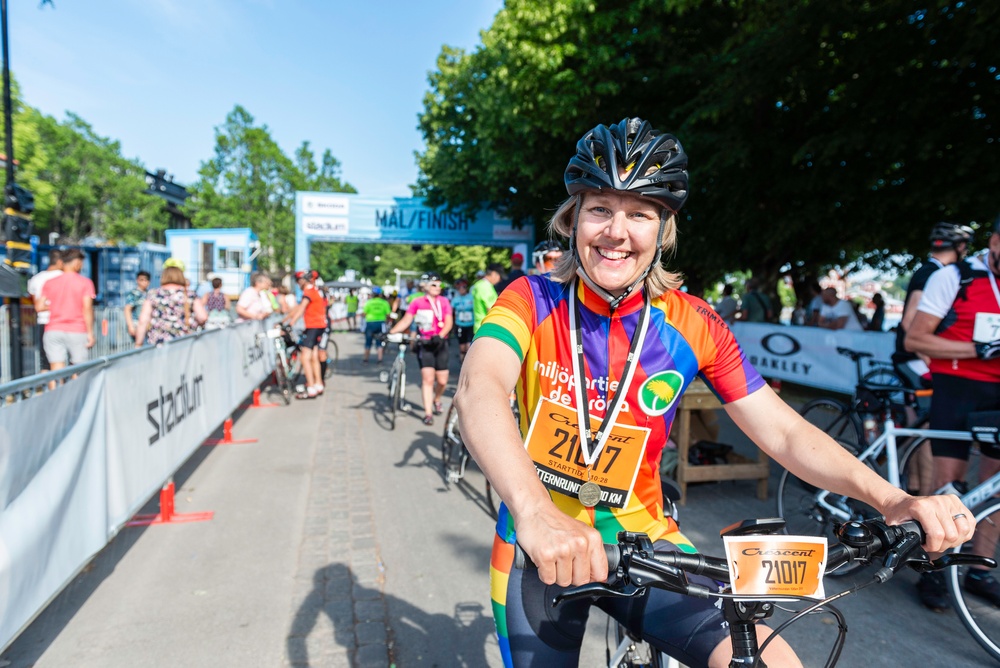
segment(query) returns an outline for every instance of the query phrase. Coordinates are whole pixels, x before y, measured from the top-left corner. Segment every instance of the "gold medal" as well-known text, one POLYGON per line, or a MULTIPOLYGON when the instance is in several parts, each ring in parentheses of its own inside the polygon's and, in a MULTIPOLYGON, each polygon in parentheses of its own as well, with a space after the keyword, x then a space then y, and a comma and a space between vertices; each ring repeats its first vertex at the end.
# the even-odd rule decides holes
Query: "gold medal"
POLYGON ((602 493, 601 487, 597 484, 589 480, 580 486, 578 493, 578 498, 582 505, 589 508, 595 507, 601 499, 602 493))

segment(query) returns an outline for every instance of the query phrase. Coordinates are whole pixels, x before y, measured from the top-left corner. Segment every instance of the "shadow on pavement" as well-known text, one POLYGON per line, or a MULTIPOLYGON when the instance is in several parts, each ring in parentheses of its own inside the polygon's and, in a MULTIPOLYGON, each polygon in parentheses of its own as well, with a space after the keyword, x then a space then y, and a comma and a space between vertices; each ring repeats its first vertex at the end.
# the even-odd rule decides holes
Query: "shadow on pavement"
POLYGON ((379 588, 362 586, 346 564, 333 563, 315 572, 313 588, 297 610, 287 640, 287 659, 292 666, 321 666, 328 659, 324 656, 310 656, 310 648, 315 652, 323 647, 325 639, 311 640, 310 635, 324 615, 333 625, 333 641, 348 652, 351 665, 368 664, 368 659, 388 648, 388 665, 394 665, 393 647, 426 648, 422 658, 427 665, 448 666, 488 666, 485 649, 487 640, 495 634, 493 620, 479 603, 456 603, 453 616, 427 612, 406 601, 390 595, 384 595, 379 588), (392 636, 386 644, 386 638, 366 637, 365 622, 382 622, 385 615, 390 615, 388 625, 392 636))

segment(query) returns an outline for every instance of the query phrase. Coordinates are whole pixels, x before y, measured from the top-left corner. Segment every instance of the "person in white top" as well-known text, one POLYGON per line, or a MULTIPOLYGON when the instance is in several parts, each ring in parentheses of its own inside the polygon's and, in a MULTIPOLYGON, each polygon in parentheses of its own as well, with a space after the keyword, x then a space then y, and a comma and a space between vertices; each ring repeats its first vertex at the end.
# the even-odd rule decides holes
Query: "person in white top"
MULTIPOLYGON (((57 248, 49 251, 49 264, 47 269, 37 273, 27 283, 28 294, 34 298, 41 295, 44 284, 63 273, 63 264, 62 253, 57 248)), ((45 325, 49 324, 50 312, 46 310, 36 313, 37 334, 36 334, 39 345, 40 359, 40 371, 48 370, 50 366, 42 344, 45 325)))
POLYGON ((243 320, 258 320, 267 318, 274 310, 270 300, 264 293, 271 288, 271 280, 265 273, 256 273, 252 279, 252 285, 242 292, 237 302, 236 311, 239 318, 243 320))
POLYGON ((849 331, 864 331, 851 305, 847 301, 839 299, 834 288, 825 288, 821 294, 823 305, 820 312, 819 327, 837 330, 841 329, 849 331))

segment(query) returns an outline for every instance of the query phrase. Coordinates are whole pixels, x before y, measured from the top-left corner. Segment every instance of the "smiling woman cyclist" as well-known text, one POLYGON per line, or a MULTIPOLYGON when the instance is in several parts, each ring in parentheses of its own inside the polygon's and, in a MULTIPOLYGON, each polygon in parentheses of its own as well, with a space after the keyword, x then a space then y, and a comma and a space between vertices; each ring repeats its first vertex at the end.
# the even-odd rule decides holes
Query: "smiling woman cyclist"
MULTIPOLYGON (((575 600, 552 610, 549 603, 560 588, 606 579, 608 566, 601 543, 614 543, 619 529, 648 533, 659 549, 691 550, 690 543, 663 512, 658 466, 681 393, 698 376, 720 397, 732 419, 757 445, 800 478, 872 504, 893 524, 912 517, 925 526, 929 551, 962 544, 973 535, 972 515, 955 496, 913 498, 892 486, 803 419, 773 393, 746 358, 727 326, 706 303, 679 290, 680 277, 660 266, 661 255, 675 248, 676 216, 688 195, 688 158, 678 140, 635 118, 586 132, 563 174, 569 195, 550 222, 552 231, 570 242, 551 274, 519 278, 502 293, 477 333, 463 367, 456 395, 463 439, 503 500, 491 562, 491 590, 502 655, 507 666, 576 666, 591 601, 575 600), (537 570, 511 570, 515 538, 537 566, 537 570), (515 388, 520 406, 520 433, 510 417, 508 395, 515 388)), ((658 649, 692 666, 728 666, 731 649, 721 612, 711 602, 652 589, 642 599, 600 599, 595 603, 658 649)), ((793 651, 779 638, 769 646, 764 660, 775 666, 799 665, 793 651)))

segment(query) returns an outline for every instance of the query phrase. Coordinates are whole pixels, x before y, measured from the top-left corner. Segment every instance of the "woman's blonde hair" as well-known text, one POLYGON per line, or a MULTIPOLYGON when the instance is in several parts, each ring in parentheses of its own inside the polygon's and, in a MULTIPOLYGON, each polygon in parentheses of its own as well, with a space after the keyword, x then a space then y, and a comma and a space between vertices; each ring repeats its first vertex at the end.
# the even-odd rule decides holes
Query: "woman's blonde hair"
POLYGON ((160 285, 162 286, 170 284, 174 284, 184 286, 186 283, 186 279, 183 270, 175 266, 169 266, 164 268, 161 274, 160 285))
MULTIPOLYGON (((552 279, 561 283, 568 283, 576 277, 578 265, 576 258, 576 250, 571 246, 575 243, 575 239, 570 238, 575 220, 577 207, 582 204, 584 193, 571 196, 561 204, 549 222, 548 226, 551 234, 569 238, 570 250, 557 259, 551 274, 552 279)), ((683 281, 681 273, 671 272, 664 268, 661 263, 657 263, 644 278, 644 286, 650 298, 659 296, 670 290, 679 288, 683 281)), ((671 212, 665 222, 661 247, 664 256, 672 255, 676 249, 676 216, 671 212)))

